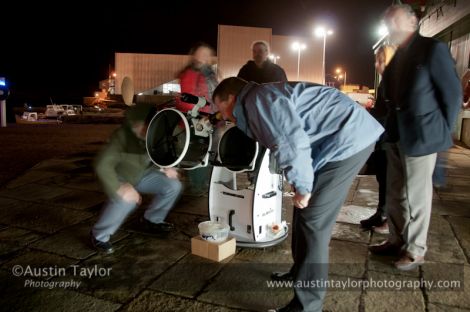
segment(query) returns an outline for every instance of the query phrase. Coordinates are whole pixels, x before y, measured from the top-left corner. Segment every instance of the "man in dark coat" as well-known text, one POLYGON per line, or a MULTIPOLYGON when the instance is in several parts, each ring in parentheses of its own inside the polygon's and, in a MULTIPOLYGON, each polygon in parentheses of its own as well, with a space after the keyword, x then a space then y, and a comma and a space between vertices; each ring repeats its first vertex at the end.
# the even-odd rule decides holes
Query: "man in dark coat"
POLYGON ((240 70, 237 76, 247 81, 253 81, 259 83, 263 83, 283 81, 287 81, 286 75, 283 69, 279 66, 271 62, 268 57, 269 55, 269 48, 268 44, 264 41, 255 41, 252 47, 253 56, 253 60, 248 61, 240 70))
POLYGON ((411 270, 424 262, 424 257, 427 250, 427 234, 430 221, 433 191, 432 184, 432 176, 436 161, 437 152, 444 151, 453 145, 451 134, 462 102, 462 89, 455 69, 455 65, 447 45, 434 39, 420 36, 418 32, 418 19, 409 5, 393 5, 387 9, 384 17, 391 39, 398 47, 394 57, 385 70, 383 77, 385 95, 389 110, 386 127, 388 141, 387 154, 388 165, 387 172, 387 196, 386 201, 390 233, 388 239, 381 244, 370 247, 371 252, 378 254, 393 254, 399 256, 399 260, 395 262, 395 267, 401 270, 411 270))

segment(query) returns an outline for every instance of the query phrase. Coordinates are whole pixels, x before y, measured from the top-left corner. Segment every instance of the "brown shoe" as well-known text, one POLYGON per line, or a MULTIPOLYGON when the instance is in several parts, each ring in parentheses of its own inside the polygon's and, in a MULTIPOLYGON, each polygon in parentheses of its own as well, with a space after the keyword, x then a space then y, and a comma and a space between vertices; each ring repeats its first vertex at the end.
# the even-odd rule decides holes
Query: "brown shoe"
POLYGON ((389 234, 389 227, 387 221, 386 221, 381 225, 377 226, 373 226, 372 228, 373 232, 380 234, 389 234))
POLYGON ((379 244, 369 246, 369 249, 371 253, 379 255, 391 255, 396 256, 400 254, 401 248, 398 246, 389 242, 388 240, 385 241, 379 244))
POLYGON ((405 253, 398 261, 394 262, 395 267, 400 270, 405 271, 413 270, 414 269, 423 264, 424 264, 424 256, 414 256, 408 253, 405 253))

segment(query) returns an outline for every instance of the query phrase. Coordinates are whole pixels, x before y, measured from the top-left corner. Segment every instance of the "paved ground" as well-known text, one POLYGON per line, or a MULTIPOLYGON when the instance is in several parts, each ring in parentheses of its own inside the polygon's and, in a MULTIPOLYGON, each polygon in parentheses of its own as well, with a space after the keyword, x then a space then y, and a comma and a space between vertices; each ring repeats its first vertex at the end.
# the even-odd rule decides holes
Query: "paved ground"
MULTIPOLYGON (((177 231, 168 237, 159 237, 140 231, 137 219, 144 211, 139 208, 113 238, 117 251, 111 255, 98 255, 88 244, 88 233, 105 199, 90 167, 94 152, 86 150, 69 156, 52 158, 42 161, 5 185, 0 191, 0 306, 2 311, 263 311, 268 308, 286 304, 293 293, 288 287, 268 288, 266 282, 271 271, 289 267, 291 260, 289 239, 275 247, 263 249, 237 248, 236 255, 219 264, 191 255, 189 239, 197 234, 197 223, 207 219, 207 197, 184 196, 168 219, 177 224, 177 231)), ((429 239, 428 263, 415 271, 402 273, 391 267, 391 258, 375 257, 368 253, 367 246, 385 237, 360 230, 357 224, 360 219, 371 214, 377 202, 377 187, 373 176, 361 176, 356 179, 336 225, 330 250, 330 278, 336 283, 332 286, 346 285, 346 289, 331 286, 325 302, 325 311, 470 311, 470 160, 470 150, 455 146, 449 153, 448 188, 436 192, 429 239), (363 289, 357 285, 371 281, 377 284, 363 289), (444 283, 441 289, 420 282, 444 283), (445 284, 453 281, 460 282, 461 286, 445 284)), ((291 217, 290 198, 285 197, 285 215, 289 222, 291 217)))

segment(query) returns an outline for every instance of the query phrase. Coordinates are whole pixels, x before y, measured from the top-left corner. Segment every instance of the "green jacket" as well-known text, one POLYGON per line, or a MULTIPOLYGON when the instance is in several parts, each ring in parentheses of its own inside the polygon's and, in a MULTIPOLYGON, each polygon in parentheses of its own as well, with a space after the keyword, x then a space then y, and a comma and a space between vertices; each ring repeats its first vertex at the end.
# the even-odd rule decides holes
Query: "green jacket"
POLYGON ((117 197, 116 193, 121 183, 128 183, 135 186, 141 179, 145 171, 153 165, 147 153, 144 140, 139 139, 132 131, 127 121, 123 126, 116 130, 112 135, 108 144, 99 154, 95 161, 95 167, 97 175, 104 188, 104 191, 111 197, 117 197))

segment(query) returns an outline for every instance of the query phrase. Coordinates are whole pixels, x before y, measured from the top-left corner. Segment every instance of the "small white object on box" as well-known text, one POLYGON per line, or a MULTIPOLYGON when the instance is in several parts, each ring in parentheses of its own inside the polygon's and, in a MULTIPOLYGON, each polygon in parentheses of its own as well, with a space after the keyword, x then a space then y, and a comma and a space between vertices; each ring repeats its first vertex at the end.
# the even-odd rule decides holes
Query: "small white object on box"
POLYGON ((211 221, 200 222, 198 226, 201 238, 207 241, 214 242, 222 242, 227 240, 230 228, 228 224, 211 221))

